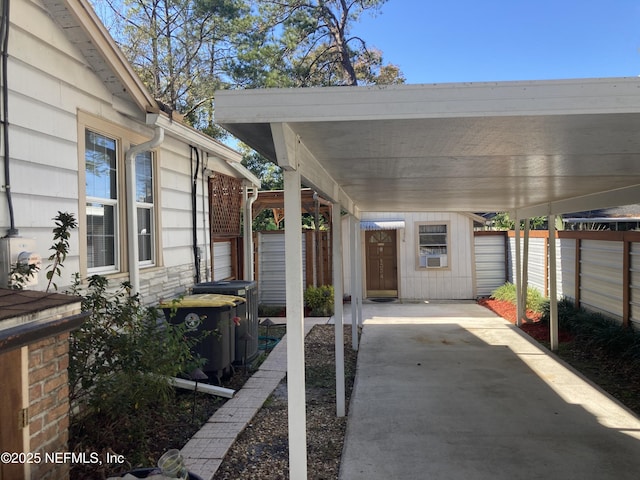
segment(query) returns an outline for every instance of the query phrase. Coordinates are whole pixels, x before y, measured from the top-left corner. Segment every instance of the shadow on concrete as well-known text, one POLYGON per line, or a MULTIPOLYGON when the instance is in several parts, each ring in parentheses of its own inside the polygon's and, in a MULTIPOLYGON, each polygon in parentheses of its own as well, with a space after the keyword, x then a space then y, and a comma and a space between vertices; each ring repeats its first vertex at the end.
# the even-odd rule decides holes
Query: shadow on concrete
POLYGON ((361 342, 355 388, 351 402, 340 478, 344 480, 405 478, 410 479, 528 479, 541 478, 564 479, 637 479, 640 471, 640 420, 617 402, 537 345, 513 326, 478 306, 436 305, 412 307, 393 305, 384 309, 368 309, 361 342))

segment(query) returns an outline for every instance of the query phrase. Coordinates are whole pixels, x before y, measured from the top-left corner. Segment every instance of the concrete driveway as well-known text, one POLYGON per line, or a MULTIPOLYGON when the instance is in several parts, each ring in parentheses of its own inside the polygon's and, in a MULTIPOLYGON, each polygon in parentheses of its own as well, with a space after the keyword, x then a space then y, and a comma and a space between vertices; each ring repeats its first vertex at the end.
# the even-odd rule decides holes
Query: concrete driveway
POLYGON ((640 420, 614 400, 508 323, 482 307, 468 303, 405 304, 364 304, 363 311, 365 320, 359 355, 355 388, 351 401, 340 476, 342 480, 437 479, 447 480, 498 479, 575 479, 640 479, 640 420))

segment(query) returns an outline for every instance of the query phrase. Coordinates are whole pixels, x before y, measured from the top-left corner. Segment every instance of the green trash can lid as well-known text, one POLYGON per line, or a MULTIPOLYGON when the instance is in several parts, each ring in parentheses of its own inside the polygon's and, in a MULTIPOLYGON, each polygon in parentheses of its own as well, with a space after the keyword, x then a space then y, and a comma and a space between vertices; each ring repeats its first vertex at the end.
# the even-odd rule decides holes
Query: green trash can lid
POLYGON ((165 301, 160 304, 160 308, 171 308, 175 307, 180 308, 186 307, 187 308, 210 307, 234 306, 245 302, 245 298, 232 295, 214 294, 194 294, 183 297, 183 298, 170 301, 165 301))

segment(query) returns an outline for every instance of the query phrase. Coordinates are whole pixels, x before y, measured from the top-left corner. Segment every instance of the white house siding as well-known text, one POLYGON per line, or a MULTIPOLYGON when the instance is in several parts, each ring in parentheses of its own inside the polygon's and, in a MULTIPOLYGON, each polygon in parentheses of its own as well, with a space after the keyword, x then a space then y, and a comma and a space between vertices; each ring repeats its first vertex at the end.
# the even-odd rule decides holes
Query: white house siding
MULTIPOLYGON (((405 220, 405 228, 398 230, 397 240, 398 258, 398 295, 400 299, 408 301, 423 300, 470 299, 476 297, 474 279, 475 274, 473 232, 473 221, 468 215, 452 212, 410 212, 404 213, 384 212, 363 212, 361 220, 405 220), (440 222, 449 224, 449 240, 448 267, 441 269, 416 269, 417 249, 417 222, 440 222)), ((343 228, 345 294, 350 294, 350 276, 349 231, 345 222, 343 228)), ((364 271, 362 279, 367 279, 364 271)), ((364 234, 361 239, 364 243, 364 234)))
MULTIPOLYGON (((84 194, 80 169, 84 158, 78 147, 79 135, 85 134, 81 123, 88 118, 111 125, 131 134, 123 143, 123 147, 151 138, 152 132, 145 124, 145 115, 136 104, 113 97, 100 78, 91 69, 82 54, 68 39, 39 0, 12 1, 8 67, 11 176, 12 193, 16 227, 22 237, 35 238, 38 251, 47 265, 48 249, 52 242, 53 217, 60 211, 73 213, 80 222, 84 222, 84 194)), ((153 266, 140 268, 141 293, 147 304, 183 292, 192 285, 194 276, 192 235, 190 146, 167 130, 164 143, 157 149, 156 196, 159 253, 153 266)), ((197 189, 197 221, 198 243, 202 250, 201 277, 207 280, 206 269, 210 264, 208 222, 207 182, 200 174, 197 189)), ((70 285, 74 272, 86 276, 82 227, 70 237, 70 253, 65 261, 62 279, 57 282, 60 287, 70 285)), ((236 176, 224 161, 201 155, 201 167, 205 161, 209 169, 236 176)), ((4 192, 0 192, 0 236, 4 236, 10 224, 4 192)), ((111 276, 113 285, 129 278, 126 272, 111 276)), ((42 272, 36 289, 43 290, 47 284, 42 272)), ((121 258, 120 265, 126 271, 127 258, 121 258)), ((120 185, 120 198, 124 200, 124 185, 120 185)), ((125 231, 119 233, 124 242, 125 231)), ((121 219, 121 227, 127 224, 121 219)))
MULTIPOLYGON (((48 256, 48 249, 52 242, 53 217, 60 211, 72 212, 78 217, 78 196, 77 107, 100 111, 99 105, 107 102, 110 96, 98 78, 89 71, 83 57, 69 42, 38 2, 24 0, 19 2, 12 2, 9 44, 8 77, 9 140, 11 168, 11 184, 16 226, 21 236, 36 239, 37 249, 44 259, 48 256)), ((77 230, 70 239, 71 251, 65 262, 64 272, 65 278, 58 284, 69 284, 73 273, 79 271, 79 238, 77 230)), ((0 221, 3 237, 10 223, 4 194, 3 194, 0 221)), ((40 273, 38 289, 46 287, 45 276, 40 273)))

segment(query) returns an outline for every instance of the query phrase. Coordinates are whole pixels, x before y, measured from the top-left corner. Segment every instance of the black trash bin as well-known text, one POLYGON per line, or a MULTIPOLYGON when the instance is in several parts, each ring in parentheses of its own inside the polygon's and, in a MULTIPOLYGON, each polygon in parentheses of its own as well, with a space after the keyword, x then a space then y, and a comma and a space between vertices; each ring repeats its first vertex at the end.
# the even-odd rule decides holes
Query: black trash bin
POLYGON ((193 288, 193 293, 198 294, 215 293, 240 297, 244 298, 246 301, 244 305, 238 305, 237 314, 241 319, 240 323, 235 330, 235 357, 232 362, 236 365, 241 365, 252 362, 258 355, 259 336, 258 299, 257 283, 255 281, 237 280, 226 281, 206 282, 196 284, 193 288))
POLYGON ((173 324, 185 323, 186 327, 196 335, 206 332, 211 332, 200 342, 194 346, 194 352, 206 360, 202 370, 211 378, 216 378, 219 384, 223 377, 233 373, 232 363, 235 356, 235 326, 234 319, 237 315, 237 308, 245 303, 245 299, 237 296, 217 294, 198 294, 186 296, 174 302, 164 302, 161 306, 168 321, 173 324), (175 315, 172 316, 172 312, 175 307, 175 315))

